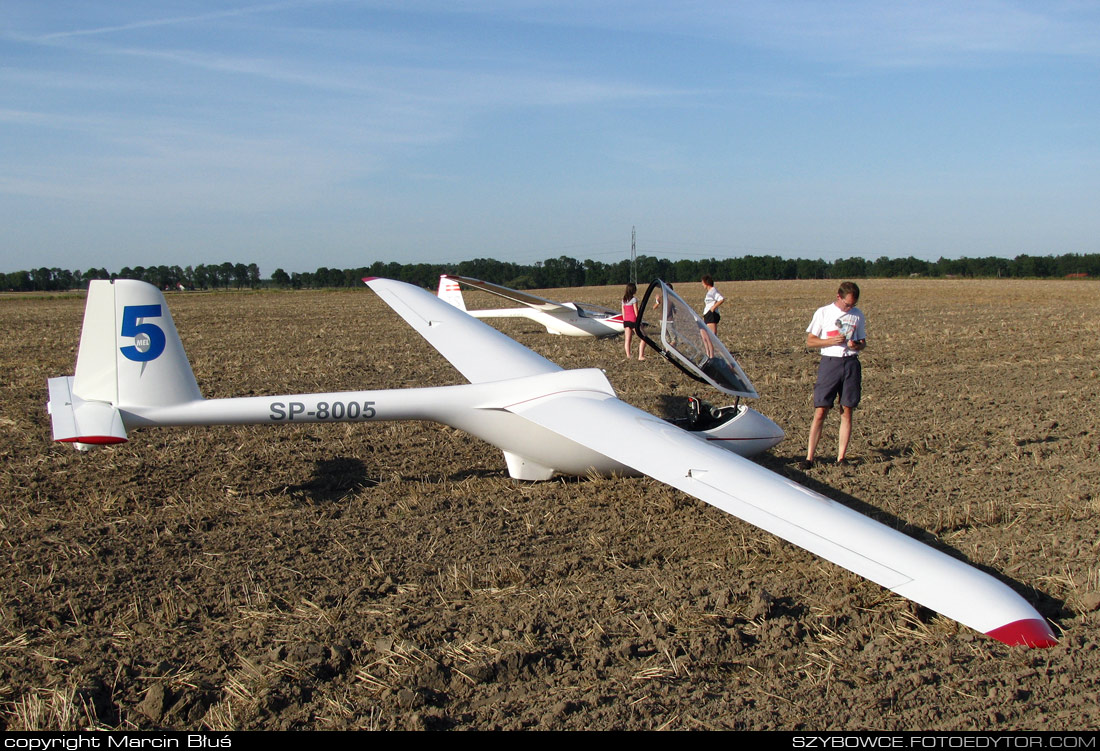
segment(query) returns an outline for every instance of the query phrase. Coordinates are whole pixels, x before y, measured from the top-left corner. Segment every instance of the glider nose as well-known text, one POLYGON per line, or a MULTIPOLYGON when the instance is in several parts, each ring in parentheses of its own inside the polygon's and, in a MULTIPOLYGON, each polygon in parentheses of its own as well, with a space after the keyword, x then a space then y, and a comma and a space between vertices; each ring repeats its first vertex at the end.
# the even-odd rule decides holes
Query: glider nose
POLYGON ((1014 621, 987 632, 989 636, 1011 646, 1026 646, 1032 648, 1046 648, 1055 646, 1059 643, 1046 620, 1039 618, 1037 619, 1025 619, 1014 621))

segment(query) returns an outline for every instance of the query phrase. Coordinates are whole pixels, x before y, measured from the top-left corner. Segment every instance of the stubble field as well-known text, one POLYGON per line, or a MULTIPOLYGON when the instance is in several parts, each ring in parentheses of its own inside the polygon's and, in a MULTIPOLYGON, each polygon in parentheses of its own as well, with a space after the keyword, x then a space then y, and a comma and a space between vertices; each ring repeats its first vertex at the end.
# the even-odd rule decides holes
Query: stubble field
MULTIPOLYGON (((786 429, 789 438, 758 462, 992 573, 1026 596, 1052 623, 1062 642, 1050 650, 1012 649, 960 626, 649 478, 570 478, 534 484, 511 481, 498 450, 446 427, 414 423, 141 430, 122 446, 82 454, 50 441, 45 379, 72 373, 83 312, 83 297, 0 297, 0 728, 413 729, 1095 729, 1100 727, 1100 436, 1096 424, 1100 371, 1100 289, 1095 282, 870 280, 861 283, 869 343, 849 467, 795 468, 805 449, 816 357, 802 346, 811 311, 834 297, 835 282, 718 283, 727 298, 720 333, 762 395, 754 406, 786 429)), ((340 292, 173 294, 167 299, 205 397, 459 384, 461 377, 369 290, 340 292)), ((626 361, 621 341, 552 337, 529 322, 512 320, 494 325, 564 367, 602 367, 626 402, 671 415, 690 394, 714 398, 658 358, 626 361)), ((546 290, 547 297, 617 305, 618 289, 546 290)), ((819 455, 834 453, 837 421, 831 417, 819 455)), ((701 289, 684 288, 684 298, 701 303, 701 289)), ((495 302, 468 294, 471 307, 495 302)))

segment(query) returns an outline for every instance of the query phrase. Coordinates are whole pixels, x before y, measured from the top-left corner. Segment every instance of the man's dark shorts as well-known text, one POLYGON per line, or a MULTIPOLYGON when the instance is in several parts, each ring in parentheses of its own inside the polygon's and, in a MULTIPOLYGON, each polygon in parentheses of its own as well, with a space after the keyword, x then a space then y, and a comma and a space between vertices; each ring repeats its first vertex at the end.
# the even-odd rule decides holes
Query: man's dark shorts
POLYGON ((833 357, 823 356, 820 362, 817 379, 814 389, 814 407, 832 407, 834 400, 839 396, 839 406, 857 408, 861 397, 861 365, 858 357, 833 357))

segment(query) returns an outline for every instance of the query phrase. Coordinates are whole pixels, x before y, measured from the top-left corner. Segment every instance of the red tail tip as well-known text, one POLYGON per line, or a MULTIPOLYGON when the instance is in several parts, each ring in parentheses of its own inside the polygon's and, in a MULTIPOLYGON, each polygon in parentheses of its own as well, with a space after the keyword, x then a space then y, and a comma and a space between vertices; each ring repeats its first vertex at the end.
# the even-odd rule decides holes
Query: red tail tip
POLYGON ((110 445, 128 442, 126 438, 115 436, 81 436, 76 437, 57 439, 57 442, 76 443, 81 443, 93 445, 110 445))
POLYGON ((986 633, 991 637, 1011 646, 1025 646, 1033 648, 1046 648, 1056 646, 1058 642, 1048 623, 1042 619, 1023 619, 1003 625, 986 633))

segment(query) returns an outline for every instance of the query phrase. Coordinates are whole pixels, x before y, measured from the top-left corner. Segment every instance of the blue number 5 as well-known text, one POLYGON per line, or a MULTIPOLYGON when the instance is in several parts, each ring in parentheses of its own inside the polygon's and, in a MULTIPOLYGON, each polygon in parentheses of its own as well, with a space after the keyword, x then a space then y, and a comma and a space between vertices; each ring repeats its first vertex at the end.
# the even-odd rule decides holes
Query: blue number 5
POLYGON ((165 334, 159 326, 149 322, 138 323, 139 319, 162 317, 161 305, 124 306, 121 330, 121 336, 134 338, 134 345, 120 348, 121 353, 128 359, 138 362, 146 362, 154 360, 163 353, 166 343, 165 334))

